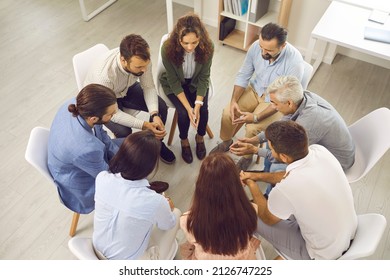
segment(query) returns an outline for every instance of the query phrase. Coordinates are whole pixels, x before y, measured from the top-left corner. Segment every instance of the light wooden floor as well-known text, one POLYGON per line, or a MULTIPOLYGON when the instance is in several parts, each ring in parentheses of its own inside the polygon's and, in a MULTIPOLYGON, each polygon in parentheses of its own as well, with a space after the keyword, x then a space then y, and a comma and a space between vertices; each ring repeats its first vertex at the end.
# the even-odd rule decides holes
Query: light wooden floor
MULTIPOLYGON (((30 130, 36 126, 49 127, 58 108, 64 101, 78 94, 72 66, 72 58, 74 54, 100 42, 111 48, 117 47, 123 36, 132 33, 139 33, 149 42, 152 52, 152 62, 156 64, 160 37, 167 32, 165 0, 144 1, 132 0, 121 0, 87 23, 82 20, 78 1, 70 0, 53 1, 45 0, 2 0, 0 4, 0 59, 2 68, 0 78, 0 102, 2 109, 2 121, 0 143, 0 259, 74 259, 67 246, 71 212, 59 203, 56 189, 23 159, 30 130)), ((323 96, 334 105, 349 124, 375 109, 383 106, 390 107, 390 70, 342 56, 337 56, 332 65, 322 65, 309 85, 309 89, 323 96)), ((216 95, 210 103, 210 125, 216 137, 206 143, 209 150, 218 142, 221 111, 230 99, 235 75, 246 53, 217 43, 217 28, 208 27, 215 44, 215 57, 212 68, 212 74, 216 95)), ((365 179, 352 185, 357 213, 376 212, 384 214, 390 222, 390 156, 389 151, 372 170, 365 179)), ((169 193, 178 208, 185 212, 189 206, 200 161, 196 160, 190 166, 181 160, 177 131, 172 148, 178 159, 172 167, 161 163, 155 179, 170 181, 169 193)), ((390 259, 390 248, 389 229, 388 227, 377 252, 370 259, 390 259)), ((77 233, 81 236, 91 236, 93 214, 81 216, 77 233)), ((190 8, 174 4, 174 15, 176 19, 190 8)), ((263 242, 267 258, 273 258, 275 254, 268 244, 263 242)), ((195 134, 191 131, 191 142, 195 134)))

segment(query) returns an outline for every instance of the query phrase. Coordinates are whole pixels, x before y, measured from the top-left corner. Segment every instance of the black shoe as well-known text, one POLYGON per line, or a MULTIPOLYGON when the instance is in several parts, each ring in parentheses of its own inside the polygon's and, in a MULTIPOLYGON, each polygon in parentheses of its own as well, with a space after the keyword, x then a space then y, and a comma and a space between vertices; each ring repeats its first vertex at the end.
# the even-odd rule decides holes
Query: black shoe
POLYGON ((161 146, 160 155, 162 161, 168 164, 171 164, 175 162, 176 158, 174 154, 171 150, 167 148, 164 142, 161 142, 161 146))
POLYGON ((182 144, 182 157, 185 162, 190 164, 191 163, 193 162, 193 157, 192 152, 190 146, 183 146, 182 144))
POLYGON ((196 154, 199 160, 203 160, 205 158, 206 154, 206 148, 204 142, 196 142, 196 154))
POLYGON ((155 182, 150 182, 150 187, 148 187, 158 193, 161 193, 165 191, 169 188, 169 184, 167 182, 159 181, 153 181, 155 182))

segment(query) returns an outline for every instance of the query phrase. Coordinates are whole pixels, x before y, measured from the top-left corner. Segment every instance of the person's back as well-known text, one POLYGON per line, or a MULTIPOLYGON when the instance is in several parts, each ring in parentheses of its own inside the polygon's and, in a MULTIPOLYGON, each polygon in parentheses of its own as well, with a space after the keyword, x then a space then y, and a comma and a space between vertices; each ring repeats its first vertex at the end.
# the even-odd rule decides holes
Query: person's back
POLYGON ((202 163, 196 185, 195 191, 190 210, 181 217, 180 224, 185 234, 187 241, 182 247, 182 258, 187 259, 201 259, 205 260, 226 259, 256 259, 255 252, 260 244, 259 240, 253 237, 257 222, 256 211, 256 206, 250 203, 245 193, 240 181, 238 171, 235 167, 234 161, 226 154, 217 153, 207 156, 202 163))
POLYGON ((269 195, 268 206, 272 213, 282 219, 288 219, 292 213, 295 217, 301 230, 302 235, 306 242, 306 247, 311 257, 315 259, 335 259, 341 256, 342 252, 348 248, 355 234, 357 224, 357 220, 352 193, 346 177, 340 165, 335 157, 325 148, 319 145, 311 145, 309 148, 309 153, 307 157, 289 164, 286 171, 287 177, 275 186, 269 195))
POLYGON ((166 224, 162 223, 160 225, 161 229, 166 230, 175 225, 175 217, 170 210, 165 197, 148 188, 149 184, 146 179, 133 181, 123 179, 120 174, 114 174, 104 171, 99 174, 96 180, 95 207, 95 214, 93 240, 94 246, 109 259, 138 259, 147 249, 150 236, 153 225, 159 223, 164 213, 162 208, 168 215, 166 224))
POLYGON ((93 245, 100 258, 117 260, 132 259, 166 259, 171 258, 171 249, 175 242, 176 233, 179 227, 178 219, 181 214, 180 210, 175 209, 171 200, 151 190, 147 178, 157 167, 161 143, 149 129, 128 135, 109 164, 109 171, 102 171, 96 178, 95 208, 93 241, 93 245))
POLYGON ((324 99, 316 94, 305 90, 303 100, 297 111, 290 118, 304 127, 307 133, 309 140, 309 144, 319 144, 325 147, 338 159, 344 170, 348 169, 353 165, 355 157, 355 146, 346 124, 342 117, 332 105, 324 99))
POLYGON ((62 202, 70 209, 78 213, 90 213, 94 208, 95 179, 98 173, 108 168, 108 160, 117 152, 118 147, 109 137, 103 129, 101 124, 95 123, 92 128, 86 119, 79 114, 79 110, 83 114, 83 110, 92 108, 96 111, 88 111, 88 115, 92 112, 98 115, 103 114, 103 118, 110 118, 104 114, 109 107, 114 113, 116 106, 116 100, 114 94, 103 86, 89 85, 82 90, 76 99, 72 99, 66 102, 58 111, 53 121, 51 126, 48 144, 48 168, 57 186, 62 202), (99 106, 100 101, 96 101, 90 102, 89 96, 102 96, 102 109, 99 106), (76 115, 74 117, 68 108, 73 106, 76 115), (84 104, 74 104, 85 102, 84 104))

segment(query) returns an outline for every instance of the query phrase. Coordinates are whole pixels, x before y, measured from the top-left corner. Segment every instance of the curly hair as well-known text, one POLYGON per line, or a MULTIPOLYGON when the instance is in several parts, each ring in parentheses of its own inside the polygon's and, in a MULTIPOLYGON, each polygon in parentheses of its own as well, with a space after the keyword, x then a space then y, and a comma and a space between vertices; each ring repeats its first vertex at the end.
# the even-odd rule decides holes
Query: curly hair
POLYGON ((180 66, 184 61, 184 50, 180 43, 182 41, 183 37, 190 33, 194 33, 199 39, 199 44, 195 50, 195 61, 202 64, 208 61, 213 52, 213 45, 208 33, 204 25, 196 14, 191 12, 179 18, 170 35, 168 39, 164 43, 168 59, 173 62, 176 66, 180 66))

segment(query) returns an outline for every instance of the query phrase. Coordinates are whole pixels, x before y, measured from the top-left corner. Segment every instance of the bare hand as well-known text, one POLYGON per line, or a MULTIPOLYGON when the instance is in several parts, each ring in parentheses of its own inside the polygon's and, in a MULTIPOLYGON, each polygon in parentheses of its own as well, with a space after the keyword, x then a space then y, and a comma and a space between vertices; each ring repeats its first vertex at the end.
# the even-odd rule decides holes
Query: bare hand
POLYGON ((237 102, 231 101, 230 109, 230 113, 232 121, 232 125, 233 123, 234 125, 238 118, 239 119, 242 114, 242 113, 237 102))
POLYGON ((194 112, 195 117, 194 122, 196 126, 194 127, 196 128, 198 127, 200 119, 200 105, 195 105, 194 112))
POLYGON ((254 182, 254 178, 253 180, 254 173, 250 172, 245 172, 241 170, 240 175, 240 179, 243 186, 248 184, 250 180, 254 182))
POLYGON ((158 115, 154 116, 153 120, 152 120, 154 124, 155 122, 158 126, 157 125, 158 130, 163 131, 165 131, 165 127, 163 122, 161 118, 159 117, 161 116, 156 116, 158 115))
POLYGON ((255 137, 248 138, 246 137, 242 138, 238 138, 238 141, 244 143, 249 143, 253 145, 257 145, 261 143, 260 142, 258 136, 253 136, 255 137))
POLYGON ((195 128, 197 128, 197 121, 198 121, 194 110, 195 109, 191 108, 187 110, 188 115, 191 125, 195 128))
POLYGON ((254 115, 253 113, 245 112, 241 112, 241 116, 233 121, 233 124, 237 124, 252 123, 254 122, 254 115))
POLYGON ((144 124, 144 128, 147 129, 151 130, 155 135, 156 138, 159 139, 163 139, 166 134, 165 128, 162 130, 160 130, 160 125, 155 122, 149 123, 151 122, 145 122, 144 124))
POLYGON ((249 143, 245 143, 238 141, 237 141, 230 146, 229 150, 234 154, 239 156, 250 155, 256 154, 257 152, 258 147, 255 146, 249 143))

